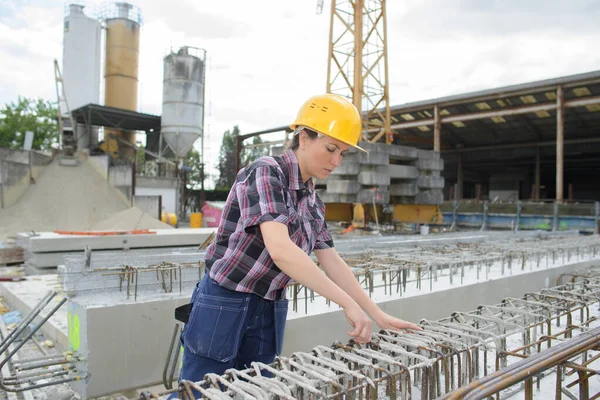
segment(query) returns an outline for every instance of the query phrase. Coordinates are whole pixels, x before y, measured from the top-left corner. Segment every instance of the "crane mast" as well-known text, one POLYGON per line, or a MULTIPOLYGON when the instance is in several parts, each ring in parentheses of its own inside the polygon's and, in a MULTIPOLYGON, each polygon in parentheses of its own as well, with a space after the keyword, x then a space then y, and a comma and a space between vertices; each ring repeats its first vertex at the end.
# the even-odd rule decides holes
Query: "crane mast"
MULTIPOLYGON (((326 92, 342 95, 350 99, 363 116, 363 140, 374 142, 384 139, 386 143, 391 143, 392 139, 389 97, 388 64, 386 14, 386 0, 331 0, 329 47, 326 92)), ((322 9, 322 0, 317 3, 317 10, 322 9)))

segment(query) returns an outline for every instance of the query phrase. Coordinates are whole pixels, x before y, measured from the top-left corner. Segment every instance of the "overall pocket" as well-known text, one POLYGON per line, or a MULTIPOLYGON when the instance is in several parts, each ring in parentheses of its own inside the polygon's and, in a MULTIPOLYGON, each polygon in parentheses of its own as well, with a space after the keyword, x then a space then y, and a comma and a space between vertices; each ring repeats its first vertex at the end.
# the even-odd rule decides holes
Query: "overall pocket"
POLYGON ((227 290, 222 288, 215 289, 216 283, 210 282, 211 290, 206 290, 211 294, 206 294, 206 291, 200 291, 194 300, 194 305, 188 323, 185 328, 183 340, 187 349, 194 354, 222 362, 227 362, 234 358, 239 348, 241 332, 246 318, 250 296, 242 296, 238 293, 232 292, 232 296, 228 296, 227 290), (216 291, 223 292, 217 294, 216 291))
POLYGON ((275 337, 276 347, 276 355, 281 355, 284 339, 285 327, 287 318, 288 306, 288 299, 284 299, 275 301, 274 310, 275 337))

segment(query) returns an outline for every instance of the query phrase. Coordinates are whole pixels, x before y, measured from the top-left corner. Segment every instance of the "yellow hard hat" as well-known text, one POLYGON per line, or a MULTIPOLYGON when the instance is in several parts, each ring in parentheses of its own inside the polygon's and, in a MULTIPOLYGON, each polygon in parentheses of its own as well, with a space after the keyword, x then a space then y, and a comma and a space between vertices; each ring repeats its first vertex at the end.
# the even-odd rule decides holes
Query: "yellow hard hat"
POLYGON ((361 135, 361 117, 355 106, 345 98, 339 95, 333 94, 324 94, 311 97, 301 107, 294 123, 289 126, 294 130, 299 126, 305 126, 316 132, 329 136, 349 145, 365 152, 367 151, 357 145, 361 135))

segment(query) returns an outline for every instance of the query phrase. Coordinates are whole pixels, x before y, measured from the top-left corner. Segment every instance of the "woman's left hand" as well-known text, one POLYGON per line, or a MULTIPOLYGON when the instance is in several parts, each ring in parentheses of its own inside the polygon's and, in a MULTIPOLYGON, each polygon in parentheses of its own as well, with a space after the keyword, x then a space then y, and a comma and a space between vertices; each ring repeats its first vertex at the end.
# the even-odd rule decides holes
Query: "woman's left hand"
POLYGON ((381 329, 396 330, 407 329, 411 329, 415 330, 422 331, 423 329, 417 325, 403 320, 392 316, 382 311, 378 316, 374 317, 376 323, 381 329))

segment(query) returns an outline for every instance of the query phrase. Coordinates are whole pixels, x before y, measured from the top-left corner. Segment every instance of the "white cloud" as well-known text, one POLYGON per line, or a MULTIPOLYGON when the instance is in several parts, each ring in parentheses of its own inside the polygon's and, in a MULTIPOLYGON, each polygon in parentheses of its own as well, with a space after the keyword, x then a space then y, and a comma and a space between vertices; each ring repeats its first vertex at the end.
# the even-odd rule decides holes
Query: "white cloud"
MULTIPOLYGON (((330 3, 326 1, 323 15, 315 15, 315 2, 268 0, 259 1, 233 0, 202 2, 191 0, 174 0, 168 3, 143 0, 136 2, 144 14, 140 48, 139 91, 139 111, 161 114, 163 59, 171 47, 194 46, 206 49, 208 57, 205 124, 207 159, 214 164, 218 155, 222 133, 236 125, 245 133, 287 124, 294 118, 297 109, 305 98, 324 91, 326 82, 330 3)), ((390 93, 391 105, 600 69, 600 55, 593 51, 600 40, 600 8, 597 2, 547 0, 507 1, 451 0, 404 0, 400 2, 387 2, 390 93)), ((63 3, 51 0, 13 0, 0 4, 0 83, 0 104, 16 100, 18 95, 55 99, 52 59, 62 59, 62 35, 63 3)))

